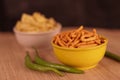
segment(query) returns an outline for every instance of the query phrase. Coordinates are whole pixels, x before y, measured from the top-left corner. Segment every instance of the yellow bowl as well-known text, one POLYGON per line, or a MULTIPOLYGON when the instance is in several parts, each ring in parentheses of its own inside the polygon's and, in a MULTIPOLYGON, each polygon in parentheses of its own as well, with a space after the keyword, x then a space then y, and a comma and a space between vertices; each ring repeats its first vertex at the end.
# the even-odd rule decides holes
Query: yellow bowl
POLYGON ((64 64, 80 69, 84 70, 94 68, 101 60, 104 56, 106 49, 106 45, 107 47, 108 40, 106 39, 105 43, 102 44, 94 47, 80 48, 69 48, 61 47, 56 45, 52 42, 53 49, 55 54, 58 59, 59 60, 64 64))

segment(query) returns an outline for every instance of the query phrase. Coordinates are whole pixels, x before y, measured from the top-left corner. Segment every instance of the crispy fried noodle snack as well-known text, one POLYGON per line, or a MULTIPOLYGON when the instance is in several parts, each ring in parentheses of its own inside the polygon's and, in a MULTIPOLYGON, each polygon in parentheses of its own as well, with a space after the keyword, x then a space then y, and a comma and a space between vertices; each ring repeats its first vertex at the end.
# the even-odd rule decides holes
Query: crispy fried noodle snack
POLYGON ((91 47, 99 45, 105 42, 105 39, 98 34, 97 35, 96 29, 93 29, 92 32, 91 32, 87 30, 83 29, 83 26, 80 26, 77 30, 73 30, 65 32, 63 32, 59 34, 56 35, 53 39, 53 43, 57 45, 62 47, 73 48, 89 47, 91 47))

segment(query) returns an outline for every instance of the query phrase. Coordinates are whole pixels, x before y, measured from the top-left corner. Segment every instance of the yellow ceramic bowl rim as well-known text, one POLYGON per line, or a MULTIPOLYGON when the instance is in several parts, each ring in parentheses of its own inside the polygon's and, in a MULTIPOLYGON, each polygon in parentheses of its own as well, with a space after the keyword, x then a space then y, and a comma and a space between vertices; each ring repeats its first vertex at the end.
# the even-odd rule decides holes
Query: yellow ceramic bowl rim
POLYGON ((57 45, 56 46, 53 42, 53 39, 51 43, 53 47, 59 48, 59 49, 72 50, 76 50, 74 51, 79 50, 84 50, 95 49, 101 47, 105 45, 107 45, 108 41, 108 39, 104 37, 103 36, 101 37, 105 39, 105 42, 100 45, 92 47, 79 48, 71 48, 61 47, 57 45))
POLYGON ((56 28, 49 31, 43 32, 23 32, 16 30, 16 27, 13 28, 13 30, 15 33, 27 35, 31 34, 32 35, 47 34, 54 32, 56 30, 60 29, 61 31, 62 25, 59 23, 57 23, 57 27, 56 28))

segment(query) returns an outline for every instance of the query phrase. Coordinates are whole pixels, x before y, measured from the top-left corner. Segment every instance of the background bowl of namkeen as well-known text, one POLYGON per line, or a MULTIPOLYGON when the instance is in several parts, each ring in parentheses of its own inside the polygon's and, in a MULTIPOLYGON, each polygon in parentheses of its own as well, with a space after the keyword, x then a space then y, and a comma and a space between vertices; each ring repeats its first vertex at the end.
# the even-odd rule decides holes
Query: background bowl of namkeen
POLYGON ((64 32, 62 32, 53 37, 52 42, 51 41, 53 48, 54 52, 56 56, 58 59, 59 60, 64 64, 80 69, 85 70, 90 69, 96 67, 97 64, 101 61, 104 56, 106 49, 108 41, 105 37, 102 36, 97 33, 96 29, 94 29, 91 31, 85 30, 83 26, 80 26, 78 29, 64 32))
POLYGON ((48 18, 43 15, 43 14, 36 12, 35 11, 32 15, 24 13, 22 15, 21 20, 17 21, 15 27, 13 29, 14 32, 17 40, 19 44, 26 48, 36 47, 37 48, 41 47, 41 48, 45 47, 49 47, 50 46, 50 42, 53 36, 54 36, 58 33, 59 33, 62 27, 60 23, 56 22, 53 18, 48 18))

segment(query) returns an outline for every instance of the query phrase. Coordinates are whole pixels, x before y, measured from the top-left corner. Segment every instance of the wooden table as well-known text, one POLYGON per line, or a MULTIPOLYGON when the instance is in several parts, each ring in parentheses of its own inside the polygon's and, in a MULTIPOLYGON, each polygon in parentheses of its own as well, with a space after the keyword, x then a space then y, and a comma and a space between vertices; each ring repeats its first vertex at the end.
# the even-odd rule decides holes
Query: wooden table
MULTIPOLYGON (((102 60, 95 68, 88 70, 85 71, 85 74, 79 74, 65 73, 65 76, 61 77, 56 74, 52 72, 45 73, 43 72, 34 71, 27 68, 26 67, 24 64, 25 50, 22 46, 18 44, 15 37, 13 33, 5 32, 0 32, 0 80, 120 80, 120 63, 105 57, 102 60)), ((116 54, 120 55, 120 30, 117 30, 97 28, 98 33, 99 33, 106 36, 109 40, 108 47, 107 49, 112 52, 116 54)), ((53 53, 52 49, 43 49, 39 51, 41 52, 40 54, 42 57, 43 58, 50 61, 51 62, 58 62, 53 53)), ((73 28, 63 28, 63 30, 66 30, 71 29, 73 28)), ((90 29, 89 27, 88 29, 90 29)))

